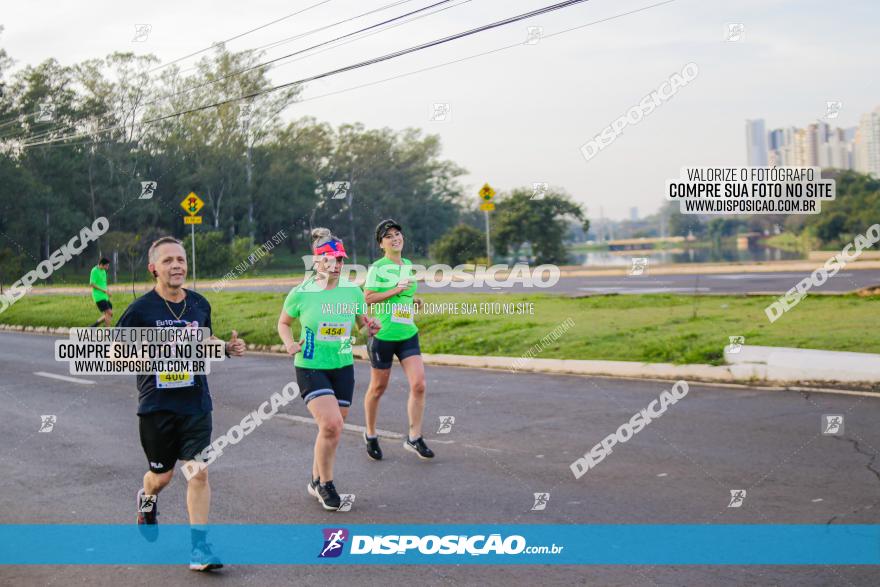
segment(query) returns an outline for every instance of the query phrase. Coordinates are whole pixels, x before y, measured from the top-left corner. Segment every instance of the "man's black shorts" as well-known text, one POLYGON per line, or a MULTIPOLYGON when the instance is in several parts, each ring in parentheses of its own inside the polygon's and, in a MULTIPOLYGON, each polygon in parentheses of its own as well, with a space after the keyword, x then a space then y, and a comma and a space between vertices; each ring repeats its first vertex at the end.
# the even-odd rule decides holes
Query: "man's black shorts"
POLYGON ((392 365, 394 355, 396 355, 400 361, 408 357, 421 354, 419 344, 418 333, 409 338, 401 341, 384 341, 371 336, 367 342, 367 349, 369 354, 372 367, 378 369, 390 369, 392 365))
POLYGON ((102 312, 112 309, 112 305, 110 301, 108 300, 100 300, 96 302, 98 309, 102 312))
POLYGON ((163 473, 173 469, 177 460, 194 460, 197 455, 211 443, 212 425, 212 416, 210 412, 196 415, 183 415, 165 411, 158 411, 139 416, 139 428, 141 444, 148 460, 150 470, 155 473, 163 473))
POLYGON ((353 365, 335 369, 313 369, 296 367, 296 377, 302 398, 307 403, 313 399, 325 395, 335 395, 340 407, 350 407, 354 391, 354 369, 353 365))

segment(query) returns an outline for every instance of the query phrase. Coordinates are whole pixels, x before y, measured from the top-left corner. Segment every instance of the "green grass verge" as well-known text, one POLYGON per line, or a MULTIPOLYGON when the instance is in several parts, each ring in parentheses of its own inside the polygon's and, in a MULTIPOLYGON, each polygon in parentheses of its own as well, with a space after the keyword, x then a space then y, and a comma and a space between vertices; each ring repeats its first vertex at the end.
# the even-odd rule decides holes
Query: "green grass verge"
MULTIPOLYGON (((880 338, 874 336, 880 326, 880 298, 864 298, 852 295, 808 297, 772 325, 762 311, 772 297, 714 296, 698 297, 660 294, 592 297, 576 299, 550 295, 472 295, 430 294, 421 296, 429 303, 457 302, 463 304, 533 302, 535 315, 422 315, 417 317, 424 352, 490 356, 520 356, 569 317, 575 323, 566 333, 541 351, 539 358, 596 359, 655 362, 723 364, 723 347, 731 335, 745 335, 746 344, 880 353, 880 338)), ((279 344, 275 326, 285 294, 244 292, 208 292, 203 292, 211 302, 214 327, 219 337, 227 338, 233 326, 246 341, 259 344, 279 344)), ((0 316, 0 323, 40 326, 85 326, 98 318, 97 310, 89 297, 62 295, 32 295, 21 299, 0 316)), ((132 299, 130 295, 117 295, 113 298, 115 315, 119 316, 132 299)))

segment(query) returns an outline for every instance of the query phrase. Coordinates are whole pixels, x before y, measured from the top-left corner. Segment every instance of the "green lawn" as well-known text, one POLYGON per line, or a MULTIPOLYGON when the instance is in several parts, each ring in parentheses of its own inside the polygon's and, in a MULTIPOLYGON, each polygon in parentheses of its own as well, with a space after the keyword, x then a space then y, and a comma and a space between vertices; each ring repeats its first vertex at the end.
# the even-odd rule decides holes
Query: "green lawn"
MULTIPOLYGON (((417 317, 424 352, 477 355, 520 356, 569 317, 575 323, 565 334, 540 352, 539 358, 598 359, 657 362, 722 364, 722 349, 731 335, 744 335, 748 344, 880 353, 880 298, 863 298, 856 296, 810 296, 771 325, 762 311, 772 297, 645 295, 603 296, 575 299, 549 295, 430 294, 421 296, 430 303, 534 302, 534 315, 425 315, 417 317)), ((205 289, 204 293, 212 304, 215 331, 224 339, 234 326, 248 343, 279 344, 275 326, 285 294, 242 292, 223 292, 215 294, 205 289)), ((85 326, 97 319, 98 312, 88 296, 30 295, 20 300, 0 316, 0 323, 54 326, 85 326)), ((131 295, 116 294, 113 299, 117 318, 131 300, 131 295)))

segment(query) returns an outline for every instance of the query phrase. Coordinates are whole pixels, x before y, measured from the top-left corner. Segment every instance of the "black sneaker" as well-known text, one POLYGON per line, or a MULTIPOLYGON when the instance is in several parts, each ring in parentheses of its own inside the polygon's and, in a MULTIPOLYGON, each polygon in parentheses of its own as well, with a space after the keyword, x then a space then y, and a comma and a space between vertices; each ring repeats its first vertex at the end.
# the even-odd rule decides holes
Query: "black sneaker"
POLYGON ((413 442, 410 442, 409 438, 407 437, 404 444, 404 448, 417 454, 420 459, 426 460, 434 458, 434 454, 432 450, 428 448, 422 437, 420 437, 413 442))
POLYGON ((320 484, 319 479, 313 479, 308 482, 307 488, 308 494, 317 499, 319 498, 318 488, 320 484))
POLYGON ((156 540, 158 533, 158 507, 157 496, 145 496, 143 489, 139 489, 136 500, 137 510, 137 522, 140 531, 144 538, 151 542, 156 540))
POLYGON ((374 438, 368 438, 365 431, 364 434, 364 439, 366 446, 367 453, 370 458, 374 460, 382 460, 383 454, 378 442, 378 437, 374 438))
POLYGON ((332 480, 317 486, 317 500, 321 503, 325 510, 337 511, 341 504, 341 499, 335 488, 332 480))
POLYGON ((193 547, 191 553, 191 561, 189 566, 190 570, 197 571, 210 571, 222 568, 223 566, 218 557, 214 555, 208 543, 203 542, 193 547))

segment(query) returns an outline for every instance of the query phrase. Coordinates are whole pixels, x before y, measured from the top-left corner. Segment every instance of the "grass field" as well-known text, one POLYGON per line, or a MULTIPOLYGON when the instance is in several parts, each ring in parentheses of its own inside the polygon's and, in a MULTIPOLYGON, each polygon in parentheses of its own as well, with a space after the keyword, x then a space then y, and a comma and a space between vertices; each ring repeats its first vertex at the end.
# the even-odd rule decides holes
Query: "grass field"
MULTIPOLYGON (((603 296, 575 299, 549 295, 430 294, 422 296, 426 303, 478 304, 490 302, 534 304, 534 315, 436 314, 417 316, 422 348, 427 353, 504 356, 520 356, 569 317, 575 324, 560 338, 541 352, 540 358, 626 360, 630 361, 723 364, 723 349, 731 335, 744 335, 747 344, 880 353, 880 299, 854 296, 810 296, 771 325, 762 311, 772 297, 647 295, 603 296)), ((211 302, 214 330, 222 338, 228 337, 233 326, 246 341, 259 344, 280 344, 275 327, 285 294, 244 292, 215 294, 208 291, 203 292, 211 302)), ((61 295, 33 295, 24 297, 0 315, 0 323, 40 326, 86 326, 98 318, 97 310, 89 297, 61 295)), ((118 294, 113 298, 115 317, 119 316, 133 297, 118 294)))

